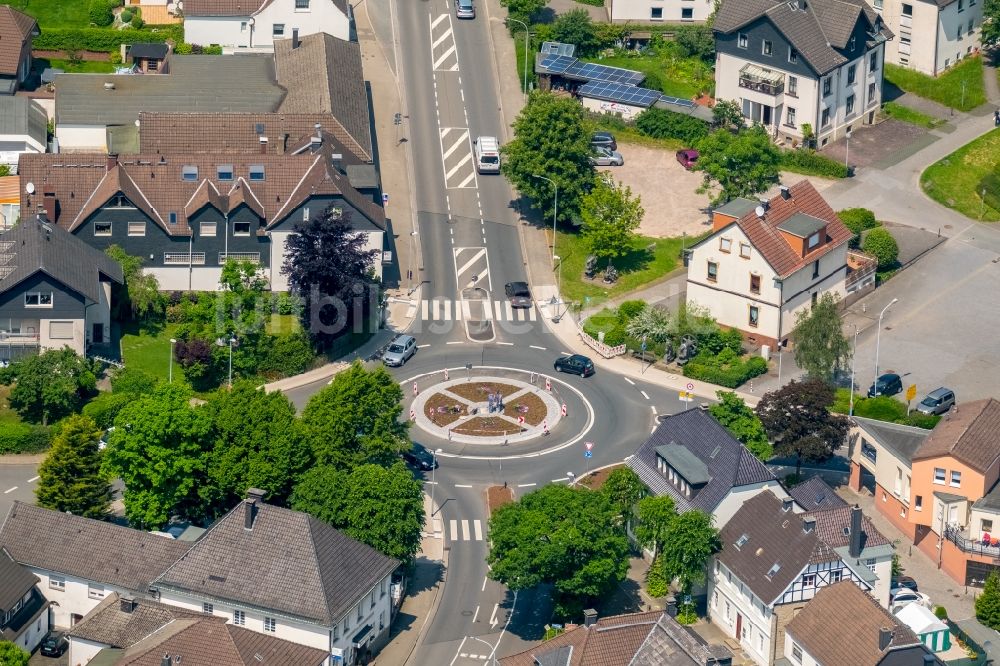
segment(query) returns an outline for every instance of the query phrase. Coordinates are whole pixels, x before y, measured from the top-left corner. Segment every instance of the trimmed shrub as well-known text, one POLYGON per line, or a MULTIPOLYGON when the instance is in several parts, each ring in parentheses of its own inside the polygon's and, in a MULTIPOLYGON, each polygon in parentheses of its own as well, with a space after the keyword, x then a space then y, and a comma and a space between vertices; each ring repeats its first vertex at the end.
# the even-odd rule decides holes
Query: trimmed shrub
POLYGON ((781 167, 786 170, 807 175, 812 175, 830 178, 845 178, 849 175, 848 168, 838 161, 833 160, 813 150, 807 149, 781 151, 781 167))
POLYGON ((131 27, 135 29, 142 29, 145 24, 144 20, 140 16, 136 16, 132 18, 130 23, 131 27))
POLYGON ((122 23, 129 23, 132 21, 134 14, 132 7, 125 7, 120 14, 120 16, 122 23))
POLYGON ((277 373, 286 376, 296 375, 306 371, 313 363, 315 356, 308 336, 303 330, 292 333, 273 336, 269 335, 261 337, 261 347, 266 350, 266 355, 262 360, 257 370, 263 372, 277 373))
POLYGON ((126 368, 119 369, 114 371, 110 380, 113 392, 137 395, 151 393, 159 382, 158 378, 145 371, 134 368, 126 368))
POLYGON ((181 42, 176 44, 174 52, 179 55, 187 55, 192 53, 192 44, 184 42, 181 42))
MULTIPOLYGON (((624 326, 618 324, 609 331, 605 333, 604 339, 604 343, 610 346, 617 346, 626 343, 627 335, 624 326)), ((594 336, 596 340, 598 336, 594 336)))
POLYGON ((81 411, 83 415, 92 418, 99 428, 106 430, 112 426, 117 415, 125 406, 136 399, 136 395, 127 393, 111 393, 103 392, 85 405, 81 411))
POLYGON ((183 24, 139 29, 132 27, 121 30, 106 28, 86 28, 46 29, 33 39, 33 48, 40 50, 58 50, 62 51, 81 50, 110 53, 119 49, 121 43, 132 44, 140 42, 164 42, 169 39, 179 44, 183 38, 183 24))
POLYGON ((298 314, 302 304, 302 299, 288 292, 277 292, 273 297, 273 307, 276 313, 280 315, 289 315, 298 314))
POLYGON ((837 215, 847 228, 853 232, 854 236, 850 242, 851 247, 858 248, 860 244, 860 236, 864 231, 881 226, 872 211, 865 208, 850 208, 838 212, 837 215))
POLYGON ((946 608, 942 606, 935 606, 934 613, 937 618, 941 620, 948 620, 948 614, 946 608))
POLYGON ((20 423, 6 424, 0 431, 0 454, 37 453, 48 449, 51 439, 51 431, 49 427, 20 423))
POLYGON ((646 576, 647 592, 651 597, 658 598, 667 596, 669 592, 669 581, 664 571, 663 564, 658 554, 647 571, 646 576))
POLYGON ((699 336, 699 342, 701 349, 711 354, 719 354, 725 349, 730 349, 737 355, 741 355, 743 342, 742 336, 737 329, 717 329, 706 335, 699 336))
POLYGON ((716 355, 702 351, 685 365, 683 369, 683 376, 730 388, 736 388, 752 378, 767 373, 768 364, 761 356, 754 356, 747 358, 740 358, 731 348, 726 348, 716 355))
POLYGON ((647 306, 646 302, 642 300, 629 300, 622 303, 617 310, 619 322, 626 323, 642 312, 647 306))
POLYGON ((898 259, 898 245, 892 235, 883 226, 869 230, 866 234, 862 242, 862 247, 863 251, 874 256, 878 259, 878 269, 883 270, 895 266, 898 259))
POLYGON ((693 117, 657 108, 651 108, 642 112, 636 120, 635 126, 641 133, 654 138, 666 139, 670 138, 680 140, 689 145, 694 144, 709 133, 709 127, 707 123, 693 117))
POLYGON ((104 27, 111 26, 114 22, 114 15, 113 10, 119 6, 118 0, 91 0, 88 7, 88 15, 90 22, 97 26, 104 27))

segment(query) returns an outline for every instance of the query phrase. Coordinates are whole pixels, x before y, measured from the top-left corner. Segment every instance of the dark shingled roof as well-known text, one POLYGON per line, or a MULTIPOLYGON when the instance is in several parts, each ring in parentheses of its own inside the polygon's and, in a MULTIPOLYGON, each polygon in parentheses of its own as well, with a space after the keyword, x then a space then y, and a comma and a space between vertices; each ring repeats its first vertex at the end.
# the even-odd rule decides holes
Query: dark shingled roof
POLYGON ((913 456, 930 434, 930 430, 916 427, 897 424, 854 416, 853 419, 857 424, 862 429, 879 444, 891 451, 896 457, 907 463, 912 462, 913 456))
POLYGON ((993 397, 964 404, 952 410, 941 419, 913 456, 913 461, 922 460, 949 455, 982 473, 986 473, 996 462, 1000 454, 998 443, 998 433, 1000 433, 1000 402, 993 397))
POLYGON ((0 74, 8 76, 17 76, 21 62, 21 54, 26 41, 34 34, 39 32, 38 24, 34 18, 5 4, 0 6, 0 50, 0 74))
MULTIPOLYGON (((832 548, 849 547, 850 535, 844 533, 844 528, 850 528, 852 507, 848 505, 836 508, 811 512, 806 514, 816 520, 816 532, 825 543, 832 548)), ((890 545, 891 541, 878 531, 868 517, 862 514, 862 549, 879 546, 890 545)))
POLYGON ((164 59, 169 51, 168 45, 164 43, 135 43, 128 47, 128 55, 135 58, 164 59))
POLYGON ((839 560, 839 556, 821 540, 816 529, 807 532, 804 528, 804 515, 782 510, 782 502, 771 491, 764 491, 747 500, 720 532, 722 549, 717 558, 765 604, 772 604, 808 564, 839 560), (739 546, 735 545, 744 536, 749 537, 739 546), (780 568, 773 572, 775 564, 780 568))
POLYGON ((839 508, 847 506, 847 502, 837 495, 835 491, 819 476, 816 476, 786 491, 804 511, 820 511, 839 508))
MULTIPOLYGON (((911 646, 920 646, 920 641, 912 631, 881 607, 876 600, 848 580, 822 588, 792 619, 786 627, 786 634, 822 665, 879 666, 886 654, 911 646), (886 650, 879 649, 879 633, 882 628, 893 630, 892 638, 886 650)), ((902 662, 923 666, 922 657, 902 662)))
POLYGON ((16 562, 5 549, 0 548, 0 617, 12 609, 15 604, 39 581, 38 577, 16 562))
POLYGON ((101 297, 100 276, 121 284, 123 280, 121 265, 102 252, 89 246, 85 242, 39 216, 25 218, 12 229, 0 235, 0 293, 9 291, 26 279, 41 272, 82 295, 91 303, 98 303, 101 297))
POLYGON ((655 431, 627 462, 655 495, 671 495, 680 511, 699 509, 710 514, 734 487, 777 480, 769 470, 708 413, 702 410, 688 410, 663 418, 655 431), (691 499, 686 498, 657 468, 656 448, 675 444, 686 449, 707 468, 710 479, 691 499))
POLYGON ((111 593, 106 596, 104 600, 72 628, 68 635, 116 648, 127 648, 139 642, 166 625, 179 619, 204 617, 203 614, 177 607, 163 604, 144 598, 134 598, 131 612, 123 611, 121 599, 117 593, 111 593))
POLYGON ((258 502, 252 530, 244 529, 244 518, 249 502, 244 502, 218 521, 177 561, 154 582, 157 587, 174 589, 265 609, 272 609, 309 620, 331 625, 398 566, 399 562, 306 514, 258 502))
POLYGON ((152 581, 190 548, 191 544, 110 523, 50 510, 15 500, 0 530, 0 544, 20 564, 76 577, 145 594, 152 581))

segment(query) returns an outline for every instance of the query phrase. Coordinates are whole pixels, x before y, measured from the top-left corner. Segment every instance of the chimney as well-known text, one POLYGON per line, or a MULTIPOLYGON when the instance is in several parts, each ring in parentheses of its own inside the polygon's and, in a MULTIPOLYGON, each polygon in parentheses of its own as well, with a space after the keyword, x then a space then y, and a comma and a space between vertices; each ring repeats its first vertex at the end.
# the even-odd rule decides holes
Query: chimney
POLYGON ((932 665, 937 663, 936 657, 932 654, 926 653, 923 657, 923 662, 926 666, 926 664, 932 665))
POLYGON ((106 171, 110 171, 118 165, 118 155, 115 153, 108 153, 106 157, 106 171))
POLYGON ((884 627, 879 629, 879 651, 885 651, 888 647, 891 642, 893 637, 893 633, 891 629, 884 627))
POLYGON ((584 617, 584 627, 587 628, 591 627, 597 622, 598 618, 598 612, 594 609, 586 609, 583 611, 584 617))
POLYGON ((677 614, 677 604, 676 597, 672 595, 667 597, 666 602, 665 612, 669 617, 676 618, 677 614))
POLYGON ((292 49, 296 49, 300 46, 299 36, 299 32, 298 28, 293 28, 292 33, 292 49))
POLYGON ((782 511, 788 513, 792 508, 793 504, 793 500, 790 498, 782 498, 782 511))
POLYGON ((856 504, 851 509, 850 537, 849 548, 849 555, 853 558, 859 558, 862 548, 862 509, 856 504))
POLYGON ((815 518, 811 517, 803 518, 803 531, 806 533, 810 533, 814 531, 816 522, 815 518))
POLYGON ((161 666, 171 666, 171 659, 169 655, 165 653, 162 658, 161 661, 161 666))
POLYGON ((769 210, 769 201, 770 200, 761 198, 762 199, 759 199, 760 206, 765 212, 769 210))
POLYGON ((130 614, 134 611, 137 605, 135 599, 129 596, 123 596, 119 598, 120 604, 120 610, 121 612, 130 614))
POLYGON ((780 185, 780 196, 785 200, 789 200, 791 197, 789 188, 784 185, 780 185))
POLYGON ((244 502, 244 526, 245 530, 252 531, 257 511, 257 505, 263 501, 264 491, 254 488, 250 488, 247 492, 247 497, 244 502))
POLYGON ((57 221, 56 215, 57 209, 57 202, 55 192, 51 187, 46 187, 43 191, 43 198, 42 207, 48 220, 54 223, 57 221))
POLYGON ((268 145, 268 137, 264 136, 259 137, 260 151, 261 154, 266 154, 268 145))

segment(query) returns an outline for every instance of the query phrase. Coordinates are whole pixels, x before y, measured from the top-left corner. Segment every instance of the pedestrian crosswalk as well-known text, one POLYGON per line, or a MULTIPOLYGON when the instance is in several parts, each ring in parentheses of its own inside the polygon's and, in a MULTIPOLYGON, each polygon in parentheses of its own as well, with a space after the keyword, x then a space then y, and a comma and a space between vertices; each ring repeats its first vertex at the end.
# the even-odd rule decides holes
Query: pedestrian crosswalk
MULTIPOLYGON (((420 308, 421 319, 425 321, 459 321, 471 319, 470 302, 465 300, 431 299, 433 300, 422 300, 420 308)), ((483 302, 485 318, 506 321, 537 321, 537 309, 533 306, 529 308, 513 308, 509 301, 494 300, 491 304, 489 300, 483 302)))
POLYGON ((449 520, 449 536, 451 541, 469 541, 473 540, 478 541, 483 541, 483 529, 481 520, 453 520, 449 520))

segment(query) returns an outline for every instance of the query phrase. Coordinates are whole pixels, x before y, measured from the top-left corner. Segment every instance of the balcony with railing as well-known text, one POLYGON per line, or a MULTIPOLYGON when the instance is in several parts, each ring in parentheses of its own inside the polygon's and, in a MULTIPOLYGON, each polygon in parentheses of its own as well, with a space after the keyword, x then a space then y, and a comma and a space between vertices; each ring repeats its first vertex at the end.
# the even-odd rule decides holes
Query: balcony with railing
POLYGON ((256 264, 260 264, 261 256, 259 252, 232 252, 227 254, 221 251, 218 255, 218 264, 223 265, 229 260, 245 262, 251 262, 256 264))
POLYGON ((968 538, 968 534, 963 530, 961 526, 954 524, 950 524, 945 527, 945 532, 944 537, 955 545, 964 552, 995 558, 1000 558, 1000 539, 994 538, 989 535, 985 535, 981 538, 977 540, 968 538))
POLYGON ((739 87, 772 96, 776 96, 782 94, 784 90, 785 78, 784 74, 772 71, 756 65, 747 63, 739 72, 739 87))

